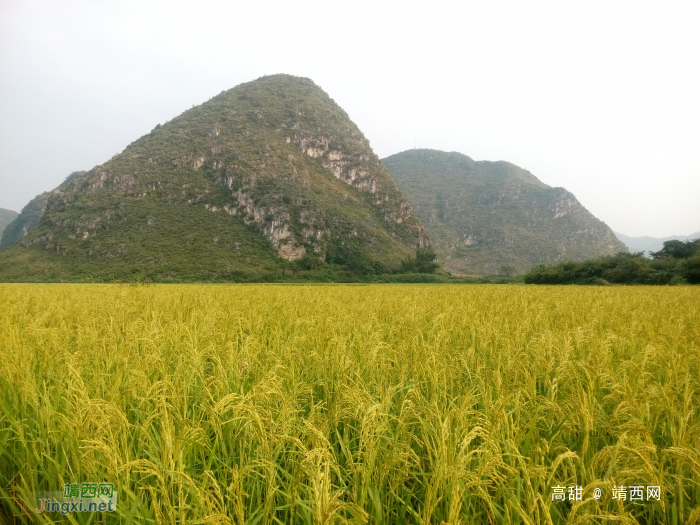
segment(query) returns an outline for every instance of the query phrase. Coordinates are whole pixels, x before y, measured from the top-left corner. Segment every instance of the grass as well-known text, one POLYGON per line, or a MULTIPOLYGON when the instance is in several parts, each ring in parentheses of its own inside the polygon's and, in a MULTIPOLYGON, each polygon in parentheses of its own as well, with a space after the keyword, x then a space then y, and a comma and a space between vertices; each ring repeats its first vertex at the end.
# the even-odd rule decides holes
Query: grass
POLYGON ((179 523, 317 524, 334 523, 696 523, 700 515, 700 343, 700 290, 694 287, 644 288, 411 285, 157 285, 38 285, 0 285, 0 523, 179 523), (35 491, 62 490, 64 482, 114 482, 120 491, 117 513, 36 515, 32 511, 35 491), (660 485, 661 502, 623 502, 610 499, 613 486, 660 485), (583 501, 552 502, 552 486, 583 486, 583 501), (595 487, 603 489, 600 501, 591 498, 595 487))

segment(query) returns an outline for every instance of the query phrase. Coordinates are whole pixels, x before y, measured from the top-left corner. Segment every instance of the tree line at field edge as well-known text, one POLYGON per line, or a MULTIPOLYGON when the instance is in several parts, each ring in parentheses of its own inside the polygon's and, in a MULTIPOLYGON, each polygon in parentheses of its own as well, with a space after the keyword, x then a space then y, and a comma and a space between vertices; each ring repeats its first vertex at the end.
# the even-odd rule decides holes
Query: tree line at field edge
POLYGON ((700 284, 700 239, 684 241, 676 240, 665 241, 660 251, 650 253, 651 258, 644 257, 644 252, 628 253, 621 252, 615 255, 578 262, 566 262, 548 266, 539 265, 524 275, 525 284, 596 284, 600 285, 617 284, 669 285, 700 284))

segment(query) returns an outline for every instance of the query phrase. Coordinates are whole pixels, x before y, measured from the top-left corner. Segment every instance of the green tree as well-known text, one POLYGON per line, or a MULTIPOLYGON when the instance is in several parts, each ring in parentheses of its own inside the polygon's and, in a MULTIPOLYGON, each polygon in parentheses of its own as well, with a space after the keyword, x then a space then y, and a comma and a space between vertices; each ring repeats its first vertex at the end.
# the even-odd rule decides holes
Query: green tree
POLYGON ((672 257, 678 259, 686 259, 691 257, 696 253, 700 252, 700 239, 695 239, 686 241, 674 240, 664 241, 662 250, 655 252, 651 252, 652 259, 659 259, 665 257, 672 257))
POLYGON ((439 264, 435 262, 436 254, 431 247, 426 247, 424 248, 418 247, 414 258, 409 258, 403 261, 400 268, 400 273, 425 273, 432 274, 439 268, 439 264))

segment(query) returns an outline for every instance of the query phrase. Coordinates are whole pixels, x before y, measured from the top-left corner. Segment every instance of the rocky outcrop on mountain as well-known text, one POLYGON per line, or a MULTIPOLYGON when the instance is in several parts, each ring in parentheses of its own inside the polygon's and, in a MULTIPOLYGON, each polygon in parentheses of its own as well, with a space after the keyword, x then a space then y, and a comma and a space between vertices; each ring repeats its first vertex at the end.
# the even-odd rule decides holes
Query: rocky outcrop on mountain
POLYGON ((220 279, 255 271, 275 272, 296 261, 315 267, 319 263, 332 263, 357 271, 386 271, 429 242, 424 230, 396 184, 359 129, 333 100, 309 79, 276 74, 233 88, 186 112, 129 145, 122 153, 71 180, 49 194, 40 223, 0 258, 0 279, 15 259, 30 262, 43 257, 42 273, 50 266, 53 275, 83 275, 117 276, 145 271, 155 279, 216 276, 220 279))
POLYGON ((453 274, 486 275, 522 273, 537 265, 570 260, 583 260, 628 250, 605 224, 596 218, 566 189, 549 187, 529 172, 507 162, 477 162, 463 154, 422 149, 406 151, 382 160, 411 203, 414 211, 424 224, 440 263, 453 274))

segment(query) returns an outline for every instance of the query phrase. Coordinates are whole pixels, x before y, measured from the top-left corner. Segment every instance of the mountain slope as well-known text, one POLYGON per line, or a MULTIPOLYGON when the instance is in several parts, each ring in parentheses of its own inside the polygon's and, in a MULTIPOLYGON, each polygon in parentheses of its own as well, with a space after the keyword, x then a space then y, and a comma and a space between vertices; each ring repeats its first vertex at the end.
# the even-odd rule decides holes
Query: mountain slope
POLYGON ((664 241, 673 240, 682 240, 680 241, 692 240, 700 238, 700 231, 687 236, 680 235, 658 238, 648 236, 636 237, 630 237, 620 233, 615 232, 616 237, 628 247, 631 252, 646 252, 647 257, 650 252, 656 252, 662 250, 664 241))
POLYGON ((0 208, 0 243, 2 239, 3 233, 6 228, 18 215, 18 213, 14 211, 0 208))
POLYGON ((46 207, 50 192, 45 192, 38 195, 33 199, 24 207, 19 215, 6 227, 0 240, 0 249, 5 249, 12 245, 28 233, 38 225, 46 207))
MULTIPOLYGON (((50 192, 45 192, 38 195, 30 201, 7 227, 0 241, 0 249, 4 249, 9 247, 26 235, 38 225, 45 211, 50 192)), ((66 186, 77 177, 87 172, 82 171, 72 172, 59 186, 59 189, 66 186)))
POLYGON ((411 203, 415 214, 424 224, 440 262, 452 273, 477 275, 504 273, 522 273, 536 265, 568 260, 581 260, 627 250, 608 227, 584 208, 571 193, 562 188, 552 188, 541 182, 529 172, 507 162, 477 162, 462 154, 423 149, 407 151, 390 156, 383 161, 411 203))
POLYGON ((15 245, 0 254, 0 279, 22 280, 149 277, 155 280, 265 278, 294 262, 310 267, 329 261, 355 272, 379 272, 397 265, 419 245, 427 245, 427 237, 395 183, 358 128, 335 102, 310 80, 286 75, 274 75, 235 87, 186 112, 129 145, 122 153, 52 191, 39 225, 15 245))

